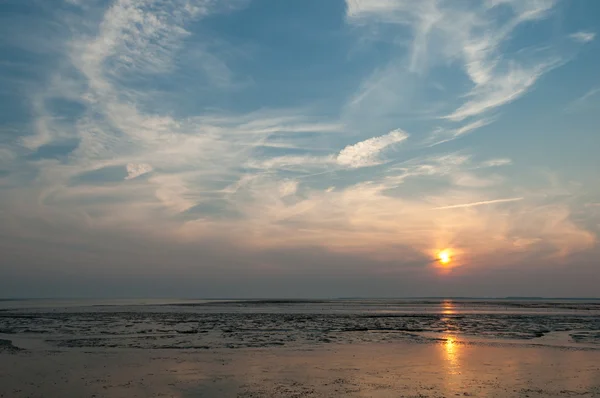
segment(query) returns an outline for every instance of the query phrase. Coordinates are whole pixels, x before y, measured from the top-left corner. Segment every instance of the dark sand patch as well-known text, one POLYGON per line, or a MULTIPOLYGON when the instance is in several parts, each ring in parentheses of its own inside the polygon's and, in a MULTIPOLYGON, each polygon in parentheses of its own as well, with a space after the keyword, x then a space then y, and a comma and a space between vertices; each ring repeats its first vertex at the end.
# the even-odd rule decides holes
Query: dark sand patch
POLYGON ((13 345, 11 340, 0 339, 0 353, 15 353, 20 351, 24 351, 22 349, 13 345))

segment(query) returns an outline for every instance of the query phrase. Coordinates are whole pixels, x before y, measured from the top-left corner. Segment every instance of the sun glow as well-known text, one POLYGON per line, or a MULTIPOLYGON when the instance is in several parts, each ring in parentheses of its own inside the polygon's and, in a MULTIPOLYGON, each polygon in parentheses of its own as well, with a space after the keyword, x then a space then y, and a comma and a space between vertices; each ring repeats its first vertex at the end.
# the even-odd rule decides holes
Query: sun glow
POLYGON ((447 250, 443 250, 438 253, 438 258, 439 262, 443 265, 445 265, 449 264, 452 260, 452 258, 450 250, 446 249, 447 250))

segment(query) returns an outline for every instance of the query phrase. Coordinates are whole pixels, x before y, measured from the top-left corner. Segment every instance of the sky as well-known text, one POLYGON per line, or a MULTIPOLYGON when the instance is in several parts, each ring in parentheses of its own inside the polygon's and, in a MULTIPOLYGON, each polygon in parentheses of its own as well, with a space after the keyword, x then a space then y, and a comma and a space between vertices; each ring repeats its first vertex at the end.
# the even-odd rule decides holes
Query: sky
POLYGON ((600 112, 600 3, 596 0, 195 0, 0 0, 0 297, 314 297, 509 296, 600 297, 600 112))

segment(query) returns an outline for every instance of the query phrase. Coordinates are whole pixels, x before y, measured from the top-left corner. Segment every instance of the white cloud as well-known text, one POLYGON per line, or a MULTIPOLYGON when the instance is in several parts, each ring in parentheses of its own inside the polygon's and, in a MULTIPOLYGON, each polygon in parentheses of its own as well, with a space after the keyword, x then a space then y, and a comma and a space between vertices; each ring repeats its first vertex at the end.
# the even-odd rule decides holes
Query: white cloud
POLYGON ((184 22, 195 14, 197 9, 186 8, 187 1, 175 1, 170 4, 154 1, 132 2, 128 0, 116 0, 105 14, 97 37, 92 40, 84 40, 73 44, 74 50, 72 54, 75 61, 90 79, 91 83, 96 83, 96 89, 102 89, 101 75, 103 64, 107 58, 111 58, 114 65, 110 73, 124 73, 132 71, 157 73, 167 71, 171 66, 171 54, 179 48, 180 40, 189 34, 183 26, 184 22))
POLYGON ((282 198, 283 197, 289 196, 295 194, 298 188, 298 182, 296 181, 285 181, 280 184, 279 191, 279 192, 282 198))
POLYGON ((382 160, 380 154, 383 150, 394 144, 402 142, 408 138, 408 134, 398 128, 385 135, 371 138, 353 145, 346 146, 338 155, 336 160, 339 165, 355 168, 371 166, 381 164, 382 160))
POLYGON ((481 164, 481 167, 493 167, 511 165, 513 160, 505 158, 500 158, 498 159, 494 159, 486 161, 481 164))
POLYGON ((191 208, 198 203, 198 198, 190 188, 184 177, 186 176, 178 175, 171 175, 162 174, 153 176, 149 180, 150 183, 156 185, 155 195, 165 208, 174 213, 181 213, 191 208))
POLYGON ((253 122, 246 125, 239 126, 236 132, 250 134, 261 134, 284 133, 293 133, 314 132, 321 133, 340 132, 344 130, 344 125, 340 123, 285 123, 281 123, 277 120, 269 121, 256 120, 253 122), (265 126, 265 122, 272 122, 266 125, 265 126), (256 125, 259 121, 261 125, 256 125))
POLYGON ((437 140, 432 144, 429 145, 432 146, 438 145, 461 137, 462 136, 469 134, 482 127, 488 125, 493 122, 493 119, 479 119, 454 129, 446 130, 441 128, 433 132, 429 140, 437 140))
POLYGON ((245 166, 248 167, 269 170, 284 170, 307 171, 316 168, 326 168, 335 165, 345 168, 358 168, 378 165, 383 163, 382 153, 390 147, 407 139, 409 135, 400 129, 396 129, 385 135, 374 137, 368 139, 345 147, 335 156, 331 155, 322 156, 302 155, 288 155, 271 157, 264 159, 249 159, 245 166))
POLYGON ((385 17, 393 18, 393 16, 403 11, 410 9, 410 1, 394 0, 346 0, 346 13, 348 18, 355 19, 371 17, 380 18, 387 18, 385 17))
POLYGON ((482 177, 468 172, 459 172, 452 175, 452 181, 454 185, 463 187, 476 188, 481 188, 488 187, 500 184, 503 180, 502 178, 496 175, 482 177))
POLYGON ((579 31, 568 36, 572 39, 577 42, 582 43, 588 43, 594 40, 596 35, 596 33, 595 32, 583 31, 579 31))
POLYGON ((439 207, 434 208, 434 210, 456 209, 457 208, 467 208, 486 205, 496 204, 503 203, 520 201, 524 199, 522 196, 517 198, 513 198, 499 199, 482 201, 467 203, 458 204, 439 207))
POLYGON ((125 178, 126 180, 133 179, 144 174, 151 172, 154 169, 149 164, 141 163, 137 164, 133 163, 129 163, 126 167, 128 174, 125 178))
POLYGON ((334 160, 331 156, 307 156, 309 155, 302 156, 286 155, 284 156, 272 157, 260 160, 255 159, 251 159, 246 163, 246 167, 262 169, 287 169, 291 168, 298 169, 302 167, 320 167, 335 163, 334 160))
POLYGON ((446 154, 414 159, 396 167, 396 169, 404 171, 411 175, 444 175, 457 170, 461 167, 470 163, 470 156, 457 153, 449 153, 451 154, 446 154))

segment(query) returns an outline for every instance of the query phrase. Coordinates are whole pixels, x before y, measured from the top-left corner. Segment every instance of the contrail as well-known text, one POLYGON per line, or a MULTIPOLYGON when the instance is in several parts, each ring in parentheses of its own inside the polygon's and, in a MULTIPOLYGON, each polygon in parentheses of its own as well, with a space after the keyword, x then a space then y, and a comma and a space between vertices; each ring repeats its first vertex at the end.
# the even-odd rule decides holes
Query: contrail
POLYGON ((447 206, 433 208, 433 210, 453 209, 456 208, 464 208, 484 205, 500 203, 508 202, 512 202, 519 201, 524 199, 523 197, 519 197, 517 198, 513 198, 501 199, 485 201, 475 202, 462 204, 447 206))

